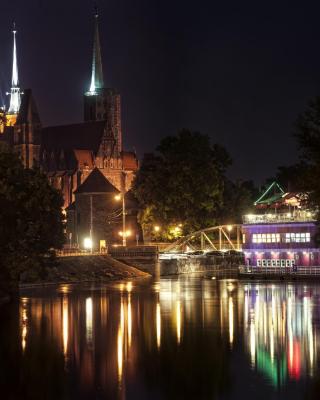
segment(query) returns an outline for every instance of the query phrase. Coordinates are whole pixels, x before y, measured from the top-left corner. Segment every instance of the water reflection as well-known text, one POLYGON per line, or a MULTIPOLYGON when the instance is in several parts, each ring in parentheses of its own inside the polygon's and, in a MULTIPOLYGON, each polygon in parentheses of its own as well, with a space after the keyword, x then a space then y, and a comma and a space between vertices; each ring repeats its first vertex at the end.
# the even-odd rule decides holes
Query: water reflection
POLYGON ((20 316, 21 314, 21 344, 23 352, 24 352, 26 347, 26 343, 28 327, 28 322, 27 309, 28 299, 26 298, 22 298, 21 301, 20 316))
POLYGON ((245 296, 244 319, 244 338, 248 337, 247 347, 250 352, 252 366, 256 365, 258 370, 268 377, 275 386, 284 384, 287 379, 298 380, 303 376, 313 376, 316 366, 317 344, 318 325, 314 324, 316 317, 312 314, 319 311, 318 301, 320 292, 317 286, 311 288, 303 285, 262 285, 245 285, 244 290, 245 296))
POLYGON ((69 320, 68 322, 69 317, 68 310, 68 299, 67 295, 64 295, 63 298, 63 303, 62 318, 63 324, 62 322, 63 347, 63 352, 65 356, 66 357, 67 357, 68 345, 69 325, 69 320))
MULTIPOLYGON (((261 379, 266 392, 284 387, 289 391, 291 383, 318 378, 320 286, 295 284, 269 284, 243 283, 233 280, 220 281, 185 276, 180 278, 164 279, 154 284, 149 282, 135 283, 131 282, 101 287, 62 287, 57 290, 27 292, 21 299, 17 316, 17 325, 2 323, 0 327, 0 351, 4 344, 1 333, 10 330, 11 338, 18 337, 17 350, 7 353, 6 364, 10 356, 19 361, 19 367, 27 366, 20 375, 18 384, 31 392, 30 398, 61 398, 72 399, 110 398, 202 399, 227 397, 233 400, 254 379, 261 379), (35 379, 30 379, 30 373, 35 374, 37 381, 50 378, 55 389, 55 396, 50 397, 46 388, 34 390, 35 379), (234 369, 241 379, 234 379, 234 369), (41 353, 41 358, 34 358, 41 353)), ((258 393, 246 392, 246 398, 256 398, 258 393)), ((299 391, 294 389, 291 398, 297 398, 299 391)), ((283 392, 276 392, 280 400, 283 392)))

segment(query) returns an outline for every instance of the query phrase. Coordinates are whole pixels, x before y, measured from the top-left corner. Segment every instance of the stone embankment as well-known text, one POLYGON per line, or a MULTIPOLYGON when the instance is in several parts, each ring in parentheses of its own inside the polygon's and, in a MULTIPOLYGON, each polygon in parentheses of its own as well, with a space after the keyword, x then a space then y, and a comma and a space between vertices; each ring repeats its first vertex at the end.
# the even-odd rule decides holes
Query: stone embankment
POLYGON ((174 258, 160 261, 160 275, 164 275, 181 274, 199 272, 222 272, 229 273, 237 275, 239 266, 244 263, 243 262, 241 257, 234 257, 204 256, 192 257, 185 258, 174 258))
POLYGON ((107 255, 93 255, 91 256, 78 256, 58 257, 54 266, 47 267, 47 273, 45 279, 34 281, 30 280, 27 276, 21 284, 21 286, 29 286, 33 284, 37 285, 42 284, 67 283, 96 282, 106 282, 126 279, 143 278, 151 275, 138 269, 118 261, 107 255))

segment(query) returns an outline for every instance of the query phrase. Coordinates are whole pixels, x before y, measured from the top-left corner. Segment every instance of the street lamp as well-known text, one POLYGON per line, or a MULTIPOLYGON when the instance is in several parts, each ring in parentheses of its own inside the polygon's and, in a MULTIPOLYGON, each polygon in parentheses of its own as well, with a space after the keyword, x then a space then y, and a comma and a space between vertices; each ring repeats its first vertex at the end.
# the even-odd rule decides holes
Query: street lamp
POLYGON ((122 237, 122 243, 125 248, 126 245, 126 237, 130 235, 127 235, 126 226, 126 220, 125 216, 126 212, 125 201, 125 196, 123 192, 122 194, 118 194, 114 197, 116 201, 118 201, 122 200, 122 233, 125 233, 121 235, 122 237))
POLYGON ((93 242, 92 244, 92 239, 90 237, 86 237, 85 239, 84 237, 84 248, 88 250, 91 250, 92 252, 93 242))

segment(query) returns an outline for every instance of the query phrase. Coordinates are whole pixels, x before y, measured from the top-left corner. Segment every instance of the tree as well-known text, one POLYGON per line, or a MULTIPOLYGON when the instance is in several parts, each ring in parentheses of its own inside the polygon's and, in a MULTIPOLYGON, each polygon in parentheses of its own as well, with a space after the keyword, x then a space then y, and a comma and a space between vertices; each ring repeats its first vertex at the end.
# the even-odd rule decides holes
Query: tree
POLYGON ((32 269, 41 273, 44 259, 52 248, 61 248, 64 241, 62 207, 62 198, 59 192, 50 186, 46 177, 37 169, 24 169, 18 156, 5 146, 0 146, 0 153, 0 278, 0 282, 13 289, 17 287, 22 272, 32 269))
POLYGON ((154 153, 145 156, 134 182, 133 191, 143 209, 140 220, 144 228, 154 225, 161 225, 162 238, 173 239, 177 236, 216 224, 223 201, 224 176, 226 169, 231 163, 230 157, 224 148, 216 144, 211 144, 208 136, 187 130, 181 130, 177 136, 164 137, 154 153))
POLYGON ((223 202, 219 216, 219 224, 225 224, 242 223, 242 216, 251 212, 252 210, 253 204, 257 197, 259 193, 257 189, 254 185, 253 181, 242 181, 234 182, 229 179, 225 180, 223 195, 223 202))
POLYGON ((299 148, 301 152, 302 169, 305 173, 302 178, 305 182, 304 186, 308 186, 309 190, 311 191, 310 200, 311 205, 319 207, 320 205, 320 178, 319 180, 320 172, 320 97, 315 97, 309 104, 305 112, 301 114, 297 120, 295 127, 294 135, 298 141, 299 148))
POLYGON ((302 192, 310 190, 310 166, 304 161, 302 160, 297 163, 292 165, 286 166, 280 166, 277 170, 275 176, 268 178, 265 183, 266 189, 272 182, 276 181, 283 188, 289 192, 302 192))

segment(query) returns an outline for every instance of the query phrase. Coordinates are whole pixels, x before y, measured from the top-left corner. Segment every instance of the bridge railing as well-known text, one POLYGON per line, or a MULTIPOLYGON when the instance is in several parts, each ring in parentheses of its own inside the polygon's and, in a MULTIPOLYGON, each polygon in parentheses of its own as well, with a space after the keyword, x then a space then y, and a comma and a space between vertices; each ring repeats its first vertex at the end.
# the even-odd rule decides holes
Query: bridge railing
POLYGON ((320 266, 306 267, 301 266, 293 267, 258 267, 244 266, 240 266, 238 271, 242 274, 246 274, 250 275, 254 274, 285 275, 291 274, 294 275, 303 275, 320 276, 320 266))
POLYGON ((207 228, 194 232, 182 237, 175 242, 169 245, 164 251, 167 252, 173 252, 177 251, 184 252, 188 249, 192 251, 201 250, 209 250, 220 251, 233 250, 240 251, 242 248, 241 224, 234 224, 232 225, 221 225, 207 228))

